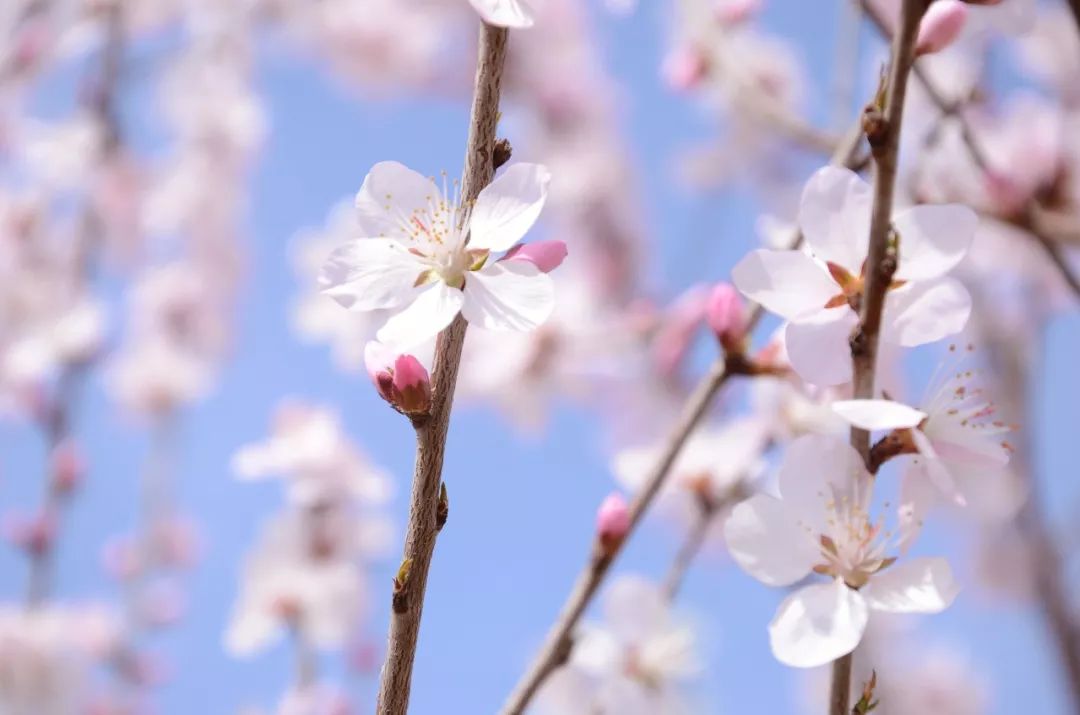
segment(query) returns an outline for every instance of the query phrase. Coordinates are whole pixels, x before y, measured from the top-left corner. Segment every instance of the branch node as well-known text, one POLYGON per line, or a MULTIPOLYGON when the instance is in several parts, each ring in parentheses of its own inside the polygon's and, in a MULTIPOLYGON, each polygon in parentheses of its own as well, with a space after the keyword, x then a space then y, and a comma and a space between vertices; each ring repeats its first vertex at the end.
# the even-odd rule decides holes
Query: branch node
POLYGON ((492 160, 493 158, 493 169, 497 170, 511 160, 512 152, 512 146, 509 140, 505 138, 498 138, 493 147, 492 160))

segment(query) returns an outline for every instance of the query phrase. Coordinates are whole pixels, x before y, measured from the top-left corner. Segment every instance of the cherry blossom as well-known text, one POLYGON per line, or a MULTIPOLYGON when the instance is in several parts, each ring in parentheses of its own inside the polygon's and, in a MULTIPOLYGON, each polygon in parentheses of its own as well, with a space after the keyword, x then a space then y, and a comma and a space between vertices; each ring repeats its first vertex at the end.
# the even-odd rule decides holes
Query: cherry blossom
POLYGON ((939 558, 906 558, 898 563, 893 550, 906 548, 918 523, 909 506, 899 509, 900 530, 894 533, 870 515, 872 482, 858 453, 845 442, 830 436, 804 436, 789 445, 778 475, 780 498, 762 493, 736 506, 724 524, 724 533, 733 559, 749 574, 772 587, 796 584, 812 572, 826 576, 829 581, 801 586, 781 603, 768 630, 773 653, 783 663, 796 667, 811 667, 825 664, 852 651, 861 639, 872 611, 899 613, 936 613, 950 606, 957 591, 948 563, 939 558))
POLYGON ((543 166, 522 163, 509 167, 467 207, 438 189, 433 181, 395 162, 383 162, 372 167, 356 199, 360 230, 365 236, 337 249, 325 264, 320 279, 324 292, 352 311, 388 309, 394 312, 377 334, 379 341, 403 350, 416 345, 445 328, 460 311, 469 322, 490 330, 531 330, 543 324, 555 306, 551 279, 531 262, 522 260, 492 261, 491 253, 510 250, 534 224, 546 200, 549 175, 543 166))
POLYGON ((604 598, 603 623, 585 624, 572 652, 562 681, 554 681, 541 698, 548 702, 544 710, 561 715, 585 715, 599 711, 629 715, 675 715, 686 711, 686 704, 679 688, 699 673, 701 666, 695 651, 695 636, 691 627, 674 616, 656 585, 639 576, 625 575, 613 582, 604 598))
MULTIPOLYGON (((827 166, 815 173, 804 189, 798 219, 811 253, 760 249, 746 256, 733 270, 734 283, 745 295, 790 321, 786 329, 786 348, 793 367, 808 382, 827 386, 849 381, 851 372, 848 339, 857 323, 865 276, 864 267, 869 236, 871 188, 850 170, 827 166)), ((881 334, 884 341, 907 348, 933 342, 962 330, 970 314, 970 296, 961 283, 944 275, 964 259, 978 223, 974 213, 965 206, 914 206, 898 212, 892 221, 898 250, 898 267, 886 298, 881 334)))
POLYGON ((1019 506, 1021 496, 1006 469, 1012 449, 1006 437, 1015 427, 999 419, 995 405, 987 399, 984 392, 973 384, 974 373, 970 370, 948 372, 932 386, 929 397, 919 409, 889 399, 844 400, 833 403, 834 410, 853 425, 871 431, 895 431, 893 437, 902 448, 918 455, 907 469, 906 478, 923 481, 960 506, 974 503, 979 509, 995 509, 1003 499, 1019 506))

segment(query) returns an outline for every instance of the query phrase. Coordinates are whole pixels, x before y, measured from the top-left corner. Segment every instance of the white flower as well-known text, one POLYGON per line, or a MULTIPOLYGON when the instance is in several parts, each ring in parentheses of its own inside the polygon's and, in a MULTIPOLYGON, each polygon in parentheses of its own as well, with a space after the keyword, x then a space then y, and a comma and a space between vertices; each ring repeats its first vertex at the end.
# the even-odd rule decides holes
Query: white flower
POLYGON ((370 462, 348 438, 336 413, 327 409, 287 402, 279 407, 275 416, 273 435, 264 442, 248 445, 237 451, 232 460, 232 469, 243 479, 258 479, 281 474, 289 479, 289 497, 294 503, 309 506, 336 501, 342 497, 355 497, 374 505, 385 503, 390 496, 391 486, 388 476, 370 462))
POLYGON ((697 675, 701 669, 695 653, 695 638, 692 628, 674 618, 663 595, 655 584, 637 576, 624 576, 612 583, 604 599, 604 624, 585 624, 572 652, 569 666, 582 672, 593 679, 596 689, 592 696, 593 712, 618 713, 625 715, 666 715, 683 711, 677 687, 697 675))
MULTIPOLYGON (((872 202, 871 188, 850 170, 827 166, 814 174, 803 191, 798 220, 811 252, 758 250, 745 257, 732 271, 735 284, 744 294, 791 322, 786 328, 786 347, 793 368, 810 383, 829 386, 850 381, 851 373, 848 338, 856 325, 862 296, 872 202)), ((898 237, 898 267, 886 298, 881 335, 883 341, 908 347, 930 343, 960 331, 969 319, 971 298, 958 281, 943 276, 966 255, 978 223, 974 212, 960 205, 913 206, 896 214, 892 225, 898 237)))
POLYGON ((869 511, 872 482, 855 450, 839 439, 826 436, 805 436, 790 444, 778 476, 781 499, 762 493, 736 506, 724 525, 725 536, 732 556, 743 569, 769 586, 789 586, 813 572, 830 577, 830 582, 802 586, 782 602, 769 628, 772 652, 783 663, 797 667, 813 667, 827 663, 854 650, 861 639, 872 610, 899 613, 936 613, 950 605, 957 591, 950 568, 943 559, 912 559, 896 565, 889 551, 906 544, 916 523, 910 510, 901 509, 901 530, 895 535, 885 529, 882 521, 871 521, 869 511))
POLYGON ((910 440, 905 449, 919 455, 912 461, 905 478, 933 485, 940 493, 960 506, 972 504, 980 511, 1000 511, 1002 503, 1018 507, 1022 496, 1007 471, 1011 448, 1003 436, 1012 430, 1012 426, 997 419, 995 406, 987 400, 981 390, 970 385, 973 375, 971 371, 948 373, 932 391, 930 398, 918 409, 887 399, 850 400, 834 402, 833 409, 851 424, 870 431, 900 430, 899 439, 910 440))
POLYGON ((373 166, 357 196, 358 225, 363 237, 338 248, 325 264, 319 281, 325 292, 347 308, 358 311, 389 310, 392 314, 377 334, 379 341, 401 350, 415 346, 445 328, 459 312, 473 325, 494 330, 530 330, 545 322, 555 305, 552 280, 531 262, 491 260, 491 253, 510 250, 534 224, 545 202, 550 175, 544 166, 529 164, 513 165, 481 192, 473 204, 459 207, 457 200, 440 192, 433 181, 398 163, 382 162, 373 166))
POLYGON ((532 26, 535 20, 533 11, 528 4, 519 0, 469 0, 471 4, 484 21, 492 25, 510 28, 527 28, 532 26))

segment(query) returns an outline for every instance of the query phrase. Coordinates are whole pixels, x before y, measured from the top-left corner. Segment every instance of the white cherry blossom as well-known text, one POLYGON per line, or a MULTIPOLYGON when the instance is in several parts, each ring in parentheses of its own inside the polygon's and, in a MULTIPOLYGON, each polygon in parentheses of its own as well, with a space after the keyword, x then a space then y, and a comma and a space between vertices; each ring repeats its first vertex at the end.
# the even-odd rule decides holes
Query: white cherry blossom
POLYGON ((534 13, 530 6, 521 0, 469 0, 470 3, 486 23, 496 26, 521 29, 531 27, 535 21, 534 13))
POLYGON ((919 409, 888 399, 870 399, 837 401, 833 405, 834 410, 852 425, 871 431, 897 431, 895 438, 903 442, 905 451, 917 454, 907 469, 905 478, 931 485, 943 496, 961 506, 973 505, 979 511, 1009 510, 1008 505, 1018 506, 1023 495, 1007 470, 1011 447, 1005 436, 1015 428, 997 418, 995 406, 973 382, 974 374, 971 370, 949 371, 931 387, 930 396, 919 409))
POLYGON ((780 498, 762 493, 736 506, 725 523, 725 535, 732 557, 743 569, 768 586, 790 586, 813 572, 828 577, 828 582, 801 586, 782 602, 769 628, 772 651, 779 661, 795 667, 813 667, 827 663, 854 650, 861 639, 872 611, 903 613, 937 613, 950 605, 957 591, 948 563, 938 558, 915 558, 896 563, 895 552, 906 547, 917 526, 915 516, 907 507, 899 509, 899 528, 895 533, 886 529, 883 520, 873 520, 870 514, 872 483, 857 452, 845 442, 830 436, 805 436, 790 444, 779 474, 780 498))
POLYGON ((473 325, 493 330, 531 330, 545 322, 555 305, 551 279, 531 261, 495 260, 491 254, 511 250, 535 222, 545 202, 550 175, 544 166, 529 164, 512 165, 481 192, 474 203, 461 205, 431 180, 394 161, 376 164, 366 178, 356 200, 360 237, 335 250, 324 266, 319 280, 325 293, 353 311, 389 310, 392 314, 377 334, 379 341, 401 350, 415 346, 445 328, 459 312, 473 325))
MULTIPOLYGON (((872 204, 871 188, 852 171, 828 166, 816 172, 805 187, 798 217, 810 252, 757 249, 742 260, 732 272, 735 284, 745 295, 788 320, 785 345, 793 368, 809 383, 834 386, 851 380, 848 339, 858 321, 857 313, 862 297, 872 204)), ((914 206, 896 213, 892 224, 898 240, 898 267, 886 298, 881 335, 884 342, 909 347, 933 342, 964 329, 972 303, 966 289, 956 280, 945 276, 967 253, 978 222, 972 210, 958 205, 914 206)))

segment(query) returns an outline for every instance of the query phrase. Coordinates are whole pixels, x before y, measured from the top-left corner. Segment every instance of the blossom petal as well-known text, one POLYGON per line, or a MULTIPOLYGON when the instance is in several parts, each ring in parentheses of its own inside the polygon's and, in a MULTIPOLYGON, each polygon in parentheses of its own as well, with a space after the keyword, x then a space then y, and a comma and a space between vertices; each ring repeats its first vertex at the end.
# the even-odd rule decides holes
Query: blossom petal
POLYGON ((895 613, 939 613, 952 604, 959 590, 947 561, 941 558, 918 558, 896 564, 873 576, 867 586, 861 590, 870 608, 895 613))
POLYGON ((790 443, 779 468, 778 481, 781 496, 789 511, 797 516, 798 520, 815 533, 827 533, 826 520, 830 517, 826 504, 838 495, 850 495, 855 493, 860 480, 868 478, 862 459, 847 441, 834 435, 805 435, 790 443))
POLYGON ((521 240, 536 221, 546 201, 551 173, 542 164, 513 164, 479 193, 471 213, 469 248, 505 251, 521 240))
POLYGON ((427 288, 405 309, 393 315, 377 333, 378 340, 387 346, 399 352, 403 352, 420 344, 445 328, 462 309, 464 297, 461 291, 450 287, 440 280, 427 288))
POLYGON ((931 343, 962 331, 967 323, 971 310, 971 298, 966 288, 957 279, 945 278, 936 281, 911 284, 887 293, 882 338, 896 344, 909 347, 931 343))
POLYGON ((899 258, 895 279, 907 281, 924 281, 940 277, 952 270, 963 259, 971 245, 978 225, 978 218, 970 208, 960 205, 920 205, 901 212, 893 218, 893 226, 899 235, 899 258))
POLYGON ((512 28, 528 28, 534 24, 534 15, 531 9, 524 3, 519 0, 470 0, 471 4, 485 22, 496 26, 512 28))
POLYGON ((868 248, 872 195, 870 187, 855 173, 847 169, 829 166, 818 170, 809 180, 802 194, 798 217, 798 221, 808 244, 817 258, 838 264, 856 275, 860 273, 868 248))
POLYGON ((416 295, 414 286, 418 277, 425 269, 399 242, 389 239, 366 238, 347 242, 332 253, 322 267, 318 280, 323 292, 348 309, 362 311, 394 308, 405 304, 416 295))
POLYGON ((870 431, 912 428, 916 426, 926 418, 926 413, 899 402, 881 399, 836 400, 832 405, 833 410, 853 426, 870 431))
POLYGON ((804 319, 822 312, 830 299, 842 291, 823 266, 801 251, 778 251, 759 249, 748 254, 733 269, 732 278, 735 285, 747 297, 759 303, 768 310, 790 320, 804 319))
POLYGON ((840 579, 831 583, 810 585, 798 590, 783 601, 769 626, 770 641, 774 655, 780 662, 793 667, 813 667, 823 665, 853 651, 860 641, 867 625, 869 614, 866 602, 860 593, 846 586, 840 579))
POLYGON ((462 309, 463 314, 470 323, 491 330, 510 330, 525 331, 534 329, 546 321, 554 307, 554 289, 552 279, 530 263, 511 261, 491 264, 478 271, 468 274, 464 291, 465 299, 462 309))
POLYGON ((359 231, 363 237, 370 238, 380 237, 395 238, 406 242, 412 232, 405 221, 417 211, 427 212, 430 206, 441 199, 441 192, 432 180, 396 161, 384 161, 374 165, 365 178, 355 200, 356 213, 359 231))
POLYGON ((770 586, 785 586, 797 582, 809 573, 819 552, 811 537, 781 501, 766 494, 759 494, 736 505, 724 524, 724 537, 733 559, 749 574, 770 586))
POLYGON ((837 308, 826 312, 811 320, 789 323, 785 331, 785 343, 790 363, 798 375, 807 382, 819 386, 830 386, 842 384, 851 380, 852 366, 849 344, 849 339, 859 320, 852 310, 845 308, 837 308))

